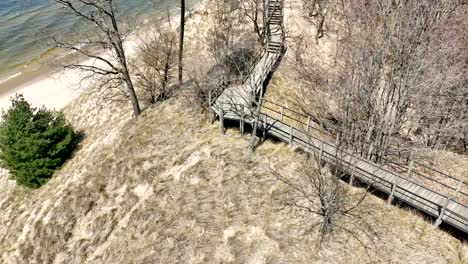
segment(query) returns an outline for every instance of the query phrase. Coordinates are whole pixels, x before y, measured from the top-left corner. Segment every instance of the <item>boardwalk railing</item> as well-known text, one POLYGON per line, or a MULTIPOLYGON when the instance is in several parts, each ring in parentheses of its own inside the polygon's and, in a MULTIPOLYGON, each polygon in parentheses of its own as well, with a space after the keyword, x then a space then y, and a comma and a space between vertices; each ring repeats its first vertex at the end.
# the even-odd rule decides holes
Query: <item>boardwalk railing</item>
MULTIPOLYGON (((382 163, 386 165, 387 168, 399 174, 425 185, 429 186, 433 189, 443 194, 448 195, 458 190, 458 199, 468 205, 468 183, 461 179, 452 176, 435 169, 428 166, 409 159, 407 164, 398 163, 386 158, 382 158, 382 163)), ((334 139, 333 135, 321 129, 314 127, 310 116, 298 112, 266 99, 262 99, 262 109, 266 112, 280 120, 293 126, 304 133, 318 136, 329 141, 334 139)), ((359 153, 352 153, 356 156, 359 156, 359 153)))
POLYGON ((468 234, 468 193, 467 189, 468 183, 418 163, 411 161, 408 165, 387 161, 385 165, 379 164, 364 158, 358 154, 333 144, 334 136, 317 128, 311 121, 311 117, 287 108, 274 102, 262 99, 264 83, 280 59, 284 50, 283 9, 283 0, 266 0, 268 4, 267 46, 246 80, 241 86, 230 86, 225 89, 221 89, 219 93, 209 95, 209 101, 210 109, 220 117, 221 130, 224 134, 224 120, 229 119, 239 121, 241 132, 243 132, 245 123, 252 125, 257 124, 264 137, 268 134, 290 144, 298 147, 308 152, 320 152, 325 161, 332 165, 340 165, 349 176, 350 184, 356 178, 387 194, 389 204, 396 198, 436 218, 435 225, 437 226, 444 222, 468 234), (261 111, 258 117, 254 109, 260 106, 261 111), (435 175, 428 176, 428 172, 435 175))
MULTIPOLYGON (((339 149, 333 144, 310 132, 316 129, 309 126, 309 133, 301 127, 297 127, 263 112, 259 116, 259 130, 264 131, 264 135, 269 134, 291 145, 294 145, 308 152, 314 153, 321 152, 324 160, 330 164, 342 166, 349 176, 351 181, 355 178, 372 185, 375 188, 387 194, 390 203, 394 198, 402 201, 436 218, 435 225, 437 226, 444 222, 468 234, 468 207, 456 198, 461 194, 460 190, 462 181, 458 181, 458 186, 450 186, 451 193, 444 193, 434 190, 433 187, 417 181, 417 179, 407 177, 394 171, 389 168, 360 157, 347 150, 339 149)), ((253 125, 254 117, 240 114, 238 109, 242 108, 244 105, 239 105, 223 103, 222 111, 220 105, 213 105, 213 110, 217 113, 223 115, 222 119, 228 119, 240 121, 253 125)), ((305 126, 308 124, 301 121, 300 123, 305 126)), ((283 108, 287 111, 293 111, 292 109, 283 108)), ((285 113, 283 119, 289 118, 285 113)))

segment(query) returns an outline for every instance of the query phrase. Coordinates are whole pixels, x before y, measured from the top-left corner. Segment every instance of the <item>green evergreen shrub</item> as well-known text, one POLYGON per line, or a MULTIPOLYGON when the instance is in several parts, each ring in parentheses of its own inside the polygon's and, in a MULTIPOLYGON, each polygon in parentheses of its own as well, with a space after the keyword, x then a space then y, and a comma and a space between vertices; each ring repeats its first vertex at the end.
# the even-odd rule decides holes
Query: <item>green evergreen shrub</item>
POLYGON ((18 94, 11 99, 12 105, 6 112, 2 110, 2 118, 0 122, 0 165, 9 170, 13 178, 18 184, 32 188, 38 188, 48 181, 52 176, 54 172, 71 154, 76 145, 77 141, 76 136, 71 126, 66 120, 62 112, 55 111, 44 108, 38 109, 32 107, 24 98, 22 94, 18 94))

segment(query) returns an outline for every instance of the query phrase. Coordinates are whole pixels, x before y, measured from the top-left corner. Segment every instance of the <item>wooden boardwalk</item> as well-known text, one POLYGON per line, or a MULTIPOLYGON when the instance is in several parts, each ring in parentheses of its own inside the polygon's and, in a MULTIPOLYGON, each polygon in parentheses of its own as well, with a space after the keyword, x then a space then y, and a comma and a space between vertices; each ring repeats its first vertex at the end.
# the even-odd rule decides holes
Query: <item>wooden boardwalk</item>
MULTIPOLYGON (((267 134, 289 144, 294 145, 308 152, 321 152, 325 161, 334 164, 340 164, 350 176, 351 182, 353 177, 370 184, 375 188, 387 194, 390 202, 394 199, 401 201, 436 218, 435 225, 445 223, 463 232, 468 234, 468 208, 467 204, 458 200, 458 195, 465 195, 468 200, 468 194, 461 191, 468 186, 464 181, 450 177, 455 180, 453 186, 447 186, 447 192, 442 192, 434 189, 432 185, 415 181, 411 176, 411 167, 407 175, 403 175, 388 168, 365 159, 346 151, 340 150, 333 144, 310 132, 310 119, 305 123, 299 120, 300 126, 294 126, 285 122, 284 118, 284 111, 289 109, 282 107, 281 113, 271 108, 266 107, 266 111, 262 111, 258 117, 258 127, 263 134, 267 134), (272 113, 276 112, 281 117, 273 117, 272 113)), ((258 104, 263 105, 268 101, 261 99, 264 83, 280 59, 284 50, 284 34, 282 22, 283 11, 283 0, 267 0, 268 18, 268 34, 265 50, 252 71, 248 79, 241 85, 226 88, 221 94, 210 99, 210 106, 213 112, 220 117, 221 123, 226 119, 239 121, 242 129, 245 123, 253 125, 255 121, 252 105, 258 104)))

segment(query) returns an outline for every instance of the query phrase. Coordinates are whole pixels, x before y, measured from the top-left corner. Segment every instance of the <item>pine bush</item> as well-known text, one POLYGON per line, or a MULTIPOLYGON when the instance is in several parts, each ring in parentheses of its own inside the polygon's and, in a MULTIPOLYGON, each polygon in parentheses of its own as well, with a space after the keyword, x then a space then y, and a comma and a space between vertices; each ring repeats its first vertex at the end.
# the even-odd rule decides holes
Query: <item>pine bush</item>
POLYGON ((38 109, 34 108, 24 99, 23 95, 19 94, 11 99, 12 103, 11 107, 6 111, 2 111, 2 118, 0 122, 0 165, 9 170, 12 177, 18 184, 32 188, 38 188, 47 182, 52 176, 55 170, 63 164, 66 159, 70 156, 77 143, 76 136, 71 126, 66 120, 62 112, 42 108, 38 109))

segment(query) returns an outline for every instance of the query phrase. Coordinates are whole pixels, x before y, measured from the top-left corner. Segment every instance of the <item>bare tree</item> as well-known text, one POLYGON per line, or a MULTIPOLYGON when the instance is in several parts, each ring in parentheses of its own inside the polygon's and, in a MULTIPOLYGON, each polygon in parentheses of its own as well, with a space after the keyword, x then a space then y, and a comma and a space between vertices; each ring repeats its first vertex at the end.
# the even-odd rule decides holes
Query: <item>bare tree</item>
POLYGON ((268 19, 265 8, 265 0, 245 0, 240 2, 239 7, 243 16, 245 16, 252 24, 254 31, 257 36, 258 41, 263 45, 265 38, 265 25, 268 19))
POLYGON ((323 0, 322 1, 318 1, 317 6, 317 14, 319 19, 317 27, 317 32, 316 39, 323 37, 324 32, 324 28, 325 20, 329 11, 328 2, 329 1, 323 0))
POLYGON ((341 18, 346 23, 338 23, 341 35, 337 43, 335 64, 322 66, 315 63, 303 63, 303 59, 299 54, 296 62, 301 73, 308 77, 303 78, 312 89, 315 98, 317 91, 324 94, 329 100, 315 100, 311 112, 315 111, 318 120, 328 131, 340 136, 349 149, 353 149, 364 157, 379 161, 386 156, 398 154, 403 150, 408 156, 412 145, 408 143, 413 140, 413 145, 421 138, 427 138, 427 145, 441 145, 457 141, 463 146, 466 117, 462 109, 466 108, 467 99, 466 94, 466 54, 462 48, 466 39, 462 20, 463 15, 462 4, 457 1, 435 1, 431 0, 419 1, 373 2, 356 0, 358 1, 342 1, 341 18))
POLYGON ((235 29, 237 22, 233 13, 236 12, 236 5, 229 0, 224 0, 220 1, 212 1, 213 6, 211 7, 213 11, 214 22, 209 30, 209 33, 207 37, 207 42, 209 46, 209 51, 213 59, 218 62, 223 58, 225 54, 229 53, 229 51, 233 49, 235 45, 235 29))
POLYGON ((439 11, 440 21, 430 29, 430 35, 427 46, 424 50, 425 58, 421 64, 419 75, 415 83, 416 91, 413 98, 414 112, 411 118, 411 124, 408 130, 414 134, 414 138, 424 146, 432 148, 444 148, 453 149, 463 153, 468 151, 467 145, 468 123, 468 94, 467 90, 468 82, 468 52, 466 52, 466 43, 468 43, 468 34, 465 30, 468 26, 468 10, 461 5, 450 5, 445 9, 439 11))
MULTIPOLYGON (((349 17, 359 29, 351 28, 343 47, 341 57, 343 64, 337 84, 337 93, 341 94, 342 116, 343 129, 350 139, 354 138, 363 143, 365 150, 363 154, 369 158, 373 157, 377 160, 392 152, 409 119, 420 105, 416 105, 417 99, 426 96, 429 85, 424 81, 429 77, 425 72, 430 72, 431 68, 436 68, 438 63, 431 58, 435 55, 432 51, 433 41, 445 33, 435 30, 449 20, 460 7, 460 3, 449 1, 427 1, 402 1, 397 5, 389 3, 379 4, 370 4, 366 1, 349 3, 346 10, 351 10, 349 17), (370 21, 381 18, 380 22, 372 24, 370 21)), ((443 74, 431 79, 437 83, 438 89, 449 86, 456 91, 463 91, 463 83, 453 83, 452 77, 464 79, 452 67, 452 72, 442 69, 443 74)), ((451 95, 447 93, 449 100, 444 100, 439 95, 434 99, 445 104, 443 117, 438 120, 445 124, 444 118, 458 114, 452 106, 457 105, 459 110, 466 101, 462 100, 455 103, 451 95)), ((435 53, 438 54, 453 47, 445 44, 435 53)), ((429 112, 434 115, 437 107, 429 112)))
POLYGON ((364 202, 368 192, 357 196, 352 194, 339 179, 345 174, 340 166, 324 165, 322 154, 316 152, 311 159, 306 159, 303 170, 294 175, 285 175, 285 173, 272 169, 271 172, 279 181, 285 184, 287 188, 284 194, 286 197, 283 201, 285 207, 293 209, 296 213, 295 216, 298 217, 301 235, 305 237, 310 236, 314 237, 316 231, 318 231, 319 245, 329 240, 339 233, 349 235, 359 243, 367 250, 378 236, 377 232, 373 229, 371 221, 374 221, 371 210, 364 202))
POLYGON ((151 31, 144 39, 139 48, 139 55, 134 62, 136 81, 138 85, 146 94, 150 102, 154 104, 159 101, 165 100, 171 96, 173 91, 170 87, 175 76, 175 72, 177 61, 177 33, 172 29, 169 16, 165 24, 162 19, 157 22, 155 27, 151 31))
POLYGON ((316 38, 317 40, 322 37, 323 37, 324 31, 324 26, 327 15, 329 12, 330 4, 331 0, 302 0, 304 9, 306 10, 308 16, 312 18, 316 18, 317 20, 317 26, 316 24, 317 29, 316 38))
POLYGON ((317 10, 316 12, 317 6, 317 1, 319 0, 302 0, 303 7, 307 13, 307 14, 309 17, 313 17, 317 15, 317 10))
POLYGON ((109 85, 114 88, 123 85, 126 87, 126 93, 133 106, 133 113, 136 118, 142 113, 140 107, 130 73, 123 43, 129 32, 121 32, 117 19, 117 15, 115 9, 115 4, 113 0, 55 0, 55 2, 63 6, 68 12, 77 17, 84 22, 90 32, 89 34, 80 34, 78 39, 72 42, 68 42, 53 38, 55 44, 60 48, 71 50, 94 60, 93 64, 76 63, 67 65, 66 68, 83 70, 88 73, 87 78, 99 77, 106 78, 102 85, 109 85), (112 53, 110 58, 102 55, 103 50, 112 53))
POLYGON ((191 62, 186 64, 186 72, 190 78, 188 82, 190 85, 189 89, 184 89, 185 96, 193 107, 207 111, 210 91, 213 97, 221 93, 230 83, 234 82, 239 78, 236 70, 237 66, 235 56, 230 56, 238 43, 236 39, 236 28, 239 24, 238 7, 238 2, 231 0, 211 0, 208 5, 213 21, 208 28, 209 34, 206 35, 206 42, 208 50, 207 56, 200 56, 196 58, 187 58, 191 62))

